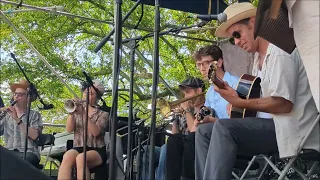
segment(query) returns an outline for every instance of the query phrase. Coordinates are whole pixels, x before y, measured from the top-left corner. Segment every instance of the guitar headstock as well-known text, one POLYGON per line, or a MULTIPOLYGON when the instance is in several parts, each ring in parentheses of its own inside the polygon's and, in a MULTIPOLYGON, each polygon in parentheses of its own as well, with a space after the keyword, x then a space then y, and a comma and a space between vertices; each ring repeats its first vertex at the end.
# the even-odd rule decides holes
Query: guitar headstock
POLYGON ((208 73, 208 77, 210 84, 212 84, 216 75, 216 72, 218 68, 217 61, 213 61, 210 66, 208 73))
POLYGON ((210 84, 213 84, 222 89, 224 89, 224 84, 223 80, 216 76, 216 72, 218 68, 218 63, 217 61, 213 61, 213 63, 211 63, 208 73, 208 77, 210 84))

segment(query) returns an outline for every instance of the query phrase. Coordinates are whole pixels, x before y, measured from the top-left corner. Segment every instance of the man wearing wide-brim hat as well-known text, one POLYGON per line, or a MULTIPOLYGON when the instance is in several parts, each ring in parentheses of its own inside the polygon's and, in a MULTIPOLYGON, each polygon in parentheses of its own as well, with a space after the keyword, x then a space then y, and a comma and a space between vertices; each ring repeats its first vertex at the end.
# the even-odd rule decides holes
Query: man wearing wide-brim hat
MULTIPOLYGON (((26 80, 22 80, 19 82, 10 84, 10 89, 13 94, 13 100, 16 102, 15 105, 7 108, 8 114, 4 118, 0 120, 0 135, 4 136, 5 143, 5 147, 9 150, 13 151, 18 156, 22 158, 24 154, 25 140, 26 129, 27 119, 27 93, 30 85, 26 80)), ((39 165, 40 160, 40 156, 37 144, 38 137, 42 130, 43 125, 40 113, 34 110, 30 110, 29 120, 30 124, 28 131, 28 143, 26 160, 30 163, 35 166, 39 165)))
MULTIPOLYGON (((211 132, 203 132, 205 129, 199 126, 197 132, 201 132, 196 134, 196 157, 206 156, 206 162, 196 161, 196 179, 209 179, 214 180, 227 179, 231 179, 233 167, 237 156, 246 156, 250 157, 255 155, 271 153, 279 153, 280 158, 291 157, 297 155, 297 151, 302 140, 308 132, 317 116, 317 109, 312 95, 303 63, 296 48, 290 54, 260 37, 254 38, 254 33, 256 9, 251 3, 239 3, 231 5, 225 9, 228 19, 216 30, 216 36, 223 37, 234 38, 235 44, 248 52, 255 53, 252 75, 257 76, 261 78, 261 98, 251 99, 241 99, 235 90, 225 83, 223 90, 215 86, 215 90, 234 107, 248 109, 258 111, 257 117, 222 119, 215 121, 214 126, 211 132), (197 153, 197 148, 202 149, 207 149, 208 154, 202 155, 197 153)), ((315 128, 303 148, 320 151, 320 145, 319 128, 315 128)))

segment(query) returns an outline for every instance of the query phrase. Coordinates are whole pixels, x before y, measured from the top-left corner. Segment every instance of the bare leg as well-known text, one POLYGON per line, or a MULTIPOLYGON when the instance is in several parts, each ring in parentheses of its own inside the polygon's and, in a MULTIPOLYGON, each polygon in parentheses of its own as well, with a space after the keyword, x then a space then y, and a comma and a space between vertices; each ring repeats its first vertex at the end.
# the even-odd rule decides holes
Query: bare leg
POLYGON ((63 157, 63 160, 59 169, 58 176, 58 180, 62 180, 71 179, 71 175, 72 169, 75 165, 76 163, 76 157, 77 157, 79 153, 76 150, 72 149, 66 152, 63 157))
MULTIPOLYGON (((90 174, 89 169, 91 169, 102 164, 102 159, 100 155, 99 155, 97 151, 91 150, 89 151, 87 151, 86 168, 86 179, 89 180, 90 180, 90 174)), ((83 164, 84 166, 83 159, 83 152, 76 157, 77 171, 77 179, 82 179, 83 175, 83 164)))

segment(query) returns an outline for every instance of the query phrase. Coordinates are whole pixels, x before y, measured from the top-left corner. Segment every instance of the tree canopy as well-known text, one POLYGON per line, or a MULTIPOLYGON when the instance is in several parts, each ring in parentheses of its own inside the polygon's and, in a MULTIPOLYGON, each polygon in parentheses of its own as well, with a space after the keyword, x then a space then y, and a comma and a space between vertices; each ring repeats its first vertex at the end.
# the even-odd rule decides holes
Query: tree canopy
MULTIPOLYGON (((28 8, 4 4, 0 6, 6 16, 26 37, 46 59, 72 89, 80 95, 79 82, 85 79, 81 70, 87 71, 92 78, 101 80, 108 91, 103 97, 109 106, 111 106, 111 100, 113 57, 113 46, 111 40, 97 53, 92 52, 96 46, 113 28, 114 1, 108 0, 64 0, 43 1, 26 0, 22 2, 31 6, 46 7, 62 6, 64 12, 94 19, 94 20, 72 17, 58 14, 54 12, 46 12, 37 10, 17 12, 14 10, 24 10, 28 8)), ((8 24, 1 19, 0 39, 1 45, 0 83, 1 87, 1 95, 7 105, 11 95, 8 88, 8 83, 17 81, 24 77, 8 53, 13 52, 23 68, 40 93, 44 100, 54 104, 55 108, 51 110, 41 112, 44 122, 60 124, 64 124, 66 115, 63 104, 66 99, 73 99, 72 95, 66 87, 50 70, 8 24)), ((194 76, 200 76, 191 57, 191 53, 200 46, 211 43, 216 40, 212 33, 214 29, 197 31, 193 30, 161 36, 160 41, 160 80, 158 91, 158 97, 173 96, 162 80, 166 82, 177 93, 177 85, 189 75, 194 76)), ((135 58, 134 83, 134 93, 135 99, 134 106, 140 110, 138 114, 139 118, 151 115, 148 106, 151 102, 153 38, 146 38, 138 42, 135 58)), ((122 35, 123 39, 146 35, 153 32, 154 22, 154 7, 140 5, 132 14, 124 24, 122 35)), ((119 115, 127 116, 127 104, 129 100, 130 64, 130 43, 124 43, 122 47, 122 54, 119 85, 119 115)), ((165 9, 161 9, 161 30, 163 31, 180 26, 188 26, 195 24, 195 20, 188 18, 188 13, 165 9)), ((124 1, 122 5, 123 15, 134 5, 134 1, 124 1)), ((45 131, 64 131, 61 129, 49 128, 45 131)), ((217 22, 212 22, 206 27, 215 27, 217 22)), ((34 102, 33 107, 42 105, 38 102, 34 102)))

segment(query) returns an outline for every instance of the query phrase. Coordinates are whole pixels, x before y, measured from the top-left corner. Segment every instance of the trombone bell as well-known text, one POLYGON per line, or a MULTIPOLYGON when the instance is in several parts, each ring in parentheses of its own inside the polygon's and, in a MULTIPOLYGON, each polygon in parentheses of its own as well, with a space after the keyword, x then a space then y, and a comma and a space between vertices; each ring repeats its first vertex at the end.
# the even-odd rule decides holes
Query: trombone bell
POLYGON ((164 117, 167 117, 171 111, 172 108, 171 107, 168 101, 167 102, 164 98, 160 98, 158 101, 158 105, 160 109, 161 113, 164 117))

